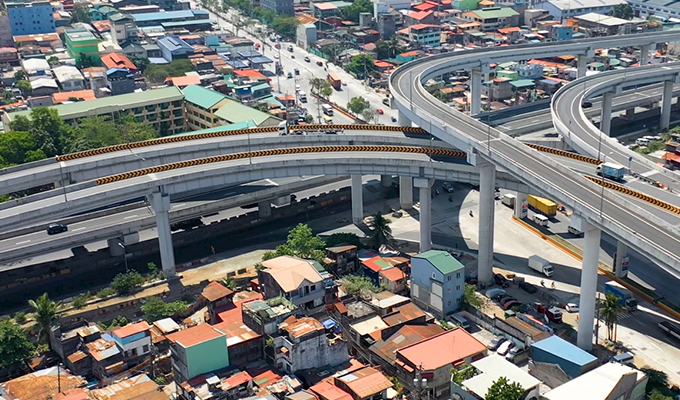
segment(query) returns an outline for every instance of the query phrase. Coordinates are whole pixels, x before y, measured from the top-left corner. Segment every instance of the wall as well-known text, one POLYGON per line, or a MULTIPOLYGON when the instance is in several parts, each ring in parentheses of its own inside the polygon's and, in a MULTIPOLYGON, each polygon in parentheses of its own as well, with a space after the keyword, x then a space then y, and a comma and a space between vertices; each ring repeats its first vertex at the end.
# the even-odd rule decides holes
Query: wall
POLYGON ((123 349, 126 353, 126 357, 130 357, 143 355, 150 352, 151 338, 149 333, 145 331, 141 333, 133 335, 129 337, 123 338, 119 338, 113 334, 114 339, 123 349), (145 352, 144 350, 144 346, 147 346, 145 352))
POLYGON ((349 355, 347 341, 338 340, 331 346, 323 331, 314 336, 301 341, 298 343, 292 343, 284 337, 280 336, 275 338, 276 360, 277 367, 286 372, 294 372, 305 369, 320 368, 341 364, 349 360, 349 355), (289 351, 289 355, 284 355, 277 350, 281 347, 286 347, 289 351))
POLYGON ((53 15, 53 8, 49 2, 44 1, 42 2, 33 2, 30 7, 17 6, 17 7, 8 5, 7 10, 11 30, 13 36, 34 34, 49 33, 55 32, 55 23, 53 15))
POLYGON ((411 278, 412 284, 412 298, 416 304, 427 309, 436 312, 439 318, 441 318, 459 309, 459 300, 464 291, 464 269, 454 272, 445 276, 428 261, 424 259, 412 258, 411 278), (417 288, 413 288, 413 284, 417 285, 417 288))
POLYGON ((230 365, 226 340, 226 335, 223 334, 219 337, 208 340, 193 346, 186 348, 186 355, 188 370, 188 380, 203 373, 204 373, 224 368, 230 365))

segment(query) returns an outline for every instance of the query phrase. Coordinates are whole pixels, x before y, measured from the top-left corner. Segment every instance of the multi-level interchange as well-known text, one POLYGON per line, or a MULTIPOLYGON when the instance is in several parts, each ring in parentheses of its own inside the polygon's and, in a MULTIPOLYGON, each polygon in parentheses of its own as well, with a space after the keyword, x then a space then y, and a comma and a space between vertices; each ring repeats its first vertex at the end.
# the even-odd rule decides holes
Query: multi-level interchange
MULTIPOLYGON (((399 109, 399 128, 369 129, 365 126, 345 126, 344 135, 289 135, 281 138, 275 129, 245 130, 204 137, 189 137, 87 152, 6 169, 0 181, 0 193, 9 193, 56 181, 63 190, 53 190, 0 205, 0 225, 4 232, 37 225, 64 216, 144 196, 155 213, 163 270, 168 277, 176 274, 170 227, 170 195, 194 190, 279 177, 309 175, 352 175, 352 214, 356 223, 362 219, 361 175, 399 176, 401 204, 405 206, 413 203, 413 187, 420 188, 420 250, 430 249, 430 190, 434 179, 479 183, 480 193, 478 280, 491 282, 493 260, 494 190, 500 187, 526 194, 534 193, 553 198, 573 211, 573 218, 582 219, 586 240, 583 261, 578 346, 588 350, 591 346, 596 295, 596 282, 600 236, 602 230, 619 240, 618 255, 632 247, 676 276, 680 270, 680 232, 647 204, 630 200, 566 167, 553 158, 519 142, 474 118, 481 110, 481 85, 490 63, 570 54, 578 56, 578 78, 554 95, 551 111, 554 125, 565 141, 583 154, 627 166, 633 171, 650 176, 670 187, 679 186, 677 175, 653 164, 608 138, 612 98, 625 90, 644 84, 662 84, 661 127, 668 127, 674 83, 679 83, 680 66, 645 66, 626 72, 613 71, 585 78, 585 66, 595 49, 626 45, 642 47, 643 55, 656 42, 671 42, 680 38, 680 33, 671 32, 608 37, 565 42, 495 48, 442 54, 413 61, 392 74, 390 84, 394 104, 399 109), (471 70, 472 116, 457 112, 428 93, 421 84, 427 80, 460 69, 471 70), (602 95, 602 123, 599 130, 584 116, 582 101, 602 95), (440 140, 436 141, 412 128, 412 123, 440 140)), ((3 260, 16 260, 27 255, 80 245, 94 238, 115 241, 122 236, 133 234, 142 228, 142 221, 122 222, 116 227, 103 227, 98 231, 59 237, 47 242, 18 245, 2 253, 3 260)), ((272 197, 258 201, 261 214, 270 211, 272 197)), ((525 202, 518 196, 515 213, 521 217, 525 202)), ((183 209, 185 218, 193 211, 183 209)), ((199 217, 204 210, 194 210, 199 217)))

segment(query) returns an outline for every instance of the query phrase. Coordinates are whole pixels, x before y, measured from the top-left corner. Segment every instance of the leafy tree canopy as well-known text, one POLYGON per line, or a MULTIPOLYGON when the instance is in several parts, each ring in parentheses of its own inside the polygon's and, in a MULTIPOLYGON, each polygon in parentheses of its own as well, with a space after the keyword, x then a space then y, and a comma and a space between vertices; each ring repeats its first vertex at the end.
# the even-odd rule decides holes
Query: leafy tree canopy
POLYGON ((373 12, 373 5, 371 0, 355 0, 351 5, 341 10, 341 15, 345 20, 349 20, 355 22, 359 22, 359 17, 361 13, 369 12, 373 12))
POLYGON ((18 325, 13 324, 11 320, 7 318, 3 318, 0 322, 0 367, 5 368, 18 367, 30 359, 34 348, 33 344, 29 340, 26 331, 18 325))
POLYGON ((373 58, 369 55, 365 54, 361 54, 352 57, 347 67, 348 71, 352 72, 362 79, 365 79, 366 75, 374 71, 377 71, 377 67, 375 66, 373 58))
POLYGON ((71 23, 80 22, 87 23, 91 22, 91 18, 89 14, 89 3, 75 3, 71 12, 71 23))
POLYGON ((179 301, 165 303, 160 297, 155 296, 147 299, 146 303, 140 308, 144 314, 147 321, 152 322, 161 319, 170 317, 184 312, 188 309, 188 305, 186 303, 179 301))
POLYGON ((164 82, 166 78, 182 76, 187 72, 193 71, 193 66, 190 60, 186 59, 182 59, 178 60, 174 60, 168 64, 162 65, 148 65, 143 73, 147 78, 156 83, 160 83, 164 82))
POLYGON ((139 287, 143 284, 145 280, 143 276, 138 272, 134 270, 129 271, 124 273, 120 273, 115 276, 111 284, 111 288, 115 290, 118 294, 124 294, 128 293, 134 289, 139 287))
POLYGON ((354 245, 358 247, 356 248, 361 248, 362 246, 359 236, 353 233, 339 232, 341 233, 335 233, 329 236, 326 240, 326 247, 333 247, 345 244, 354 245))
POLYGON ((495 381, 489 389, 485 397, 486 400, 521 400, 524 395, 524 390, 518 382, 509 382, 507 378, 502 377, 495 381))
POLYGON ((273 251, 266 252, 263 256, 263 260, 266 260, 285 255, 293 256, 305 259, 315 260, 321 262, 325 256, 323 250, 326 247, 324 241, 318 236, 313 235, 311 228, 305 224, 299 224, 289 232, 286 243, 280 245, 273 251))
POLYGON ((370 104, 367 100, 362 97, 355 97, 349 100, 347 105, 347 109, 351 112, 356 115, 362 114, 366 109, 370 108, 370 104))
POLYGON ((475 308, 481 307, 482 303, 481 299, 477 295, 475 286, 470 284, 465 284, 464 293, 460 300, 461 304, 469 306, 475 308))
POLYGON ((343 286, 347 294, 350 295, 359 296, 363 298, 369 298, 372 293, 377 293, 382 292, 383 288, 374 285, 369 278, 361 276, 352 275, 348 275, 342 278, 343 286))
POLYGON ((622 3, 624 4, 619 4, 613 7, 615 8, 608 14, 614 17, 623 19, 630 20, 634 17, 634 12, 631 6, 627 3, 622 3))

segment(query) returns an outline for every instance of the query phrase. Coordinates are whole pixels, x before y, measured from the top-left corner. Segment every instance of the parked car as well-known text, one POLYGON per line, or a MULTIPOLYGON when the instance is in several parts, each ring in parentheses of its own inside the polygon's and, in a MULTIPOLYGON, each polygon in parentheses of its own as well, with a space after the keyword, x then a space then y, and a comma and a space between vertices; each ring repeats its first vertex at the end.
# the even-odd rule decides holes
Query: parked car
POLYGON ((513 342, 508 340, 508 341, 503 342, 498 348, 496 352, 500 355, 502 356, 506 354, 510 349, 514 347, 514 343, 513 342))
POLYGON ((442 188, 445 192, 450 193, 454 192, 454 188, 452 184, 449 182, 443 182, 442 184, 442 188))
POLYGON ((51 223, 53 224, 49 224, 46 230, 48 235, 52 235, 62 233, 68 231, 68 229, 67 225, 59 223, 51 223))
POLYGON ((384 111, 380 108, 379 108, 376 110, 379 115, 383 115, 384 113, 384 111))
POLYGON ((520 353, 524 349, 519 346, 514 346, 516 347, 512 347, 507 353, 505 357, 508 361, 513 362, 518 353, 520 353))
POLYGON ((475 274, 469 275, 465 277, 465 283, 472 285, 476 285, 478 278, 476 272, 475 274))
POLYGON ((294 71, 295 75, 300 75, 300 73, 299 69, 295 68, 294 71))
POLYGON ((502 306, 507 302, 512 301, 516 301, 518 300, 514 297, 510 295, 506 295, 508 296, 503 297, 499 300, 499 304, 502 306))
POLYGON ((494 288, 486 291, 485 295, 489 298, 494 301, 497 301, 502 298, 507 296, 507 292, 503 289, 498 288, 494 288))
POLYGON ((487 347, 490 350, 495 351, 500 345, 506 341, 506 339, 502 337, 498 336, 497 336, 493 338, 487 347))
POLYGON ((507 278, 506 278, 501 274, 498 273, 494 274, 494 282, 498 285, 505 288, 509 287, 510 283, 507 278))
POLYGON ((304 59, 305 62, 309 62, 311 61, 309 57, 307 56, 305 56, 304 59))
POLYGON ((562 312, 558 308, 554 307, 547 307, 539 303, 538 303, 536 308, 539 313, 545 314, 548 319, 549 320, 555 323, 562 323, 562 312))
POLYGON ((565 307, 565 310, 570 313, 578 313, 579 311, 579 305, 574 303, 567 303, 565 307))
POLYGON ((533 284, 526 282, 520 282, 519 285, 519 287, 528 293, 533 294, 537 292, 538 290, 533 284))
POLYGON ((319 66, 323 66, 323 62, 319 61, 318 61, 315 63, 319 66))
POLYGON ((292 73, 290 72, 287 73, 287 78, 290 79, 294 78, 293 77, 292 73))

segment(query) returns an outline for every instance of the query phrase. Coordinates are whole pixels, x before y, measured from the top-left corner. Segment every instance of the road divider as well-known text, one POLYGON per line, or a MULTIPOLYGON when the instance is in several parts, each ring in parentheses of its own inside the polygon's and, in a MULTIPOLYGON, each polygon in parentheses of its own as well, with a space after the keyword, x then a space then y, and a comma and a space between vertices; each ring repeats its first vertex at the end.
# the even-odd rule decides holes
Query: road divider
POLYGON ((379 131, 397 131, 411 133, 428 133, 424 129, 417 127, 408 127, 385 125, 372 125, 350 124, 319 124, 315 125, 292 126, 290 129, 292 131, 321 130, 356 130, 379 131))
POLYGON ((401 146, 377 145, 373 146, 328 146, 306 147, 288 148, 256 151, 216 156, 193 160, 179 162, 132 171, 97 179, 96 184, 101 185, 155 173, 206 164, 244 159, 279 155, 313 153, 344 152, 385 152, 422 154, 460 158, 465 158, 467 154, 461 151, 433 148, 401 146))
POLYGON ((591 164, 596 165, 603 163, 603 161, 591 157, 585 156, 579 154, 553 148, 534 144, 528 143, 524 143, 525 145, 530 147, 536 150, 574 159, 580 161, 591 164))
POLYGON ((646 194, 621 185, 616 184, 602 179, 590 176, 584 176, 593 182, 603 186, 606 188, 617 191, 630 196, 634 197, 651 204, 677 215, 680 215, 680 208, 672 204, 668 203, 646 194))

